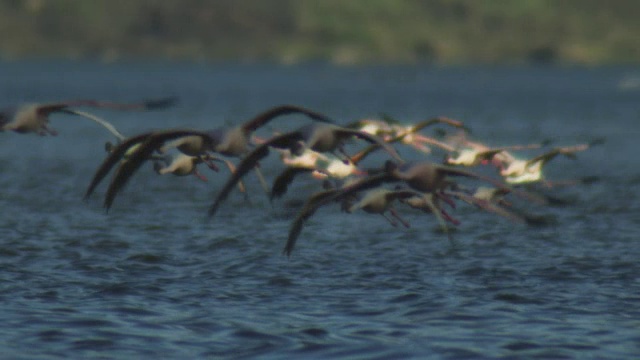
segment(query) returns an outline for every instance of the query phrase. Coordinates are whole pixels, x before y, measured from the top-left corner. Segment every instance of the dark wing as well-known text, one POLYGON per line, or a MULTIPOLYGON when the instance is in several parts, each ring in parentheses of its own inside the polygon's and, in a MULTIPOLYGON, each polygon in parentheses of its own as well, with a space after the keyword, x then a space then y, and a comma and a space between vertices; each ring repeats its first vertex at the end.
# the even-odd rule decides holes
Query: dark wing
POLYGON ((534 164, 539 161, 543 161, 543 164, 551 160, 558 155, 562 154, 572 159, 576 158, 576 153, 587 150, 592 146, 598 145, 603 143, 605 141, 602 139, 596 139, 591 142, 577 145, 573 146, 559 147, 554 148, 547 152, 537 156, 527 161, 527 166, 530 166, 534 164))
POLYGON ((421 121, 411 127, 412 132, 418 132, 422 130, 422 129, 431 125, 440 123, 441 124, 446 124, 458 128, 463 129, 465 132, 470 133, 470 129, 465 126, 463 122, 446 117, 442 116, 437 117, 421 121))
MULTIPOLYGON (((380 174, 371 176, 360 179, 346 185, 339 189, 332 195, 322 200, 323 202, 327 202, 339 201, 348 197, 354 195, 358 192, 374 188, 386 182, 400 181, 391 175, 387 173, 382 173, 380 174)), ((321 206, 322 204, 318 205, 321 206)))
POLYGON ((496 155, 508 149, 504 148, 495 148, 488 150, 479 152, 476 154, 476 158, 483 160, 490 160, 496 155))
POLYGON ((50 114, 54 112, 60 111, 70 106, 65 103, 51 103, 49 104, 41 104, 37 105, 37 110, 36 110, 39 115, 43 115, 45 116, 50 114))
POLYGON ((352 129, 337 127, 334 131, 341 137, 351 136, 355 136, 368 142, 379 146, 389 153, 392 157, 401 162, 405 162, 396 151, 394 148, 377 137, 367 133, 360 131, 352 129))
POLYGON ((245 133, 250 133, 263 126, 273 119, 279 116, 291 114, 303 114, 314 120, 329 123, 335 123, 326 116, 322 114, 303 107, 292 105, 280 105, 272 108, 258 115, 252 119, 246 122, 242 126, 242 128, 245 133))
MULTIPOLYGON (((373 152, 381 148, 381 145, 377 144, 372 144, 363 150, 350 157, 351 161, 354 165, 356 165, 366 157, 373 152)), ((395 138, 390 141, 390 142, 394 141, 395 138)))
POLYGON ((305 205, 294 221, 290 229, 287 243, 282 253, 290 256, 296 241, 301 231, 305 221, 314 214, 317 209, 326 204, 339 201, 360 191, 373 188, 385 182, 392 181, 397 181, 387 173, 365 178, 339 189, 333 189, 318 193, 309 198, 305 205))
POLYGON ((202 136, 206 138, 206 134, 200 131, 190 130, 166 130, 153 133, 145 138, 143 143, 120 165, 113 177, 105 196, 104 207, 109 210, 117 194, 126 184, 131 177, 144 162, 152 157, 153 153, 163 145, 167 141, 186 136, 202 136))
POLYGON ((416 196, 423 196, 424 194, 414 190, 408 189, 400 189, 402 190, 397 190, 390 192, 386 195, 388 201, 392 201, 398 199, 400 200, 410 198, 416 196))
POLYGON ((445 194, 451 195, 472 205, 474 205, 486 211, 492 212, 496 214, 504 217, 513 221, 518 222, 524 223, 526 222, 524 218, 498 205, 492 201, 485 199, 480 199, 470 195, 460 192, 448 192, 445 194))
POLYGON ((298 131, 294 131, 273 137, 264 143, 257 147, 242 160, 238 165, 235 172, 231 175, 219 193, 214 202, 209 209, 208 213, 209 217, 213 217, 217 211, 218 207, 226 198, 232 189, 241 179, 245 175, 258 164, 257 163, 268 155, 270 146, 281 148, 287 148, 302 138, 302 134, 298 131))
POLYGON ((563 149, 564 148, 558 147, 556 147, 540 155, 534 157, 526 161, 526 166, 528 167, 538 162, 542 162, 543 164, 551 160, 562 153, 563 149))
POLYGON ((432 164, 437 170, 448 176, 458 176, 474 178, 490 183, 501 189, 509 189, 509 187, 497 180, 462 169, 455 167, 436 164, 432 164))
POLYGON ((74 100, 53 104, 46 104, 41 107, 45 108, 58 107, 70 107, 81 106, 101 108, 106 108, 116 110, 152 110, 163 109, 172 106, 177 103, 178 99, 177 97, 165 97, 167 98, 150 99, 135 103, 121 103, 86 99, 74 100))
POLYGON ((131 147, 143 141, 153 133, 144 133, 127 139, 121 143, 114 147, 112 146, 109 154, 97 170, 84 196, 85 201, 91 195, 97 186, 108 173, 115 164, 122 159, 131 147))
POLYGON ((293 181, 295 177, 299 174, 313 171, 313 168, 299 167, 288 167, 274 180, 270 194, 270 200, 281 197, 287 192, 289 186, 293 181))
POLYGON ((379 115, 383 122, 384 122, 390 125, 400 125, 400 121, 398 120, 390 114, 385 112, 381 112, 379 115))
POLYGON ((283 254, 290 256, 295 246, 296 241, 300 234, 306 220, 314 214, 319 207, 327 203, 323 200, 335 194, 338 190, 333 189, 320 192, 313 195, 308 199, 303 207, 296 217, 291 226, 290 229, 287 242, 283 250, 283 254))

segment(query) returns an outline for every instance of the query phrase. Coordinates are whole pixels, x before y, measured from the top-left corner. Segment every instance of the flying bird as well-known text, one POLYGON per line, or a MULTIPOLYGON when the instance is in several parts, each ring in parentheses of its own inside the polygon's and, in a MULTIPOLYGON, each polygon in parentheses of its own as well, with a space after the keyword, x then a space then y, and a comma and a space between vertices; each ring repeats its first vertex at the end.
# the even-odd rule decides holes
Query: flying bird
POLYGON ((28 133, 35 133, 42 136, 47 135, 58 135, 57 131, 49 127, 49 116, 54 113, 74 113, 69 108, 82 107, 105 108, 116 110, 152 110, 165 108, 174 104, 178 99, 174 97, 167 98, 148 100, 137 103, 120 103, 92 100, 77 100, 53 103, 35 104, 27 104, 6 108, 0 111, 0 131, 12 131, 23 134, 28 133))
POLYGON ((538 182, 542 182, 546 185, 552 187, 554 183, 544 180, 543 169, 544 165, 559 155, 562 155, 572 159, 577 158, 576 154, 592 147, 603 143, 605 139, 597 139, 590 142, 573 146, 556 147, 544 153, 530 159, 524 160, 515 158, 508 161, 502 161, 500 170, 500 174, 506 183, 515 185, 538 182))
POLYGON ((403 161, 396 151, 390 146, 375 136, 356 130, 344 128, 336 125, 320 123, 313 123, 302 127, 297 130, 276 136, 258 146, 248 155, 244 158, 238 166, 236 171, 228 180, 209 209, 209 217, 214 216, 219 206, 226 198, 231 190, 240 179, 249 171, 255 167, 258 162, 269 154, 269 147, 287 149, 294 154, 301 154, 307 149, 319 152, 333 152, 338 151, 345 152, 342 148, 344 141, 353 136, 357 137, 373 144, 377 144, 380 146, 398 161, 403 161))
MULTIPOLYGON (((316 120, 328 122, 330 120, 322 115, 303 108, 291 105, 283 105, 268 110, 224 135, 221 129, 210 131, 202 131, 187 129, 166 130, 146 133, 129 138, 115 147, 96 172, 85 194, 85 198, 89 197, 95 188, 116 164, 126 155, 126 161, 122 162, 113 177, 106 194, 104 207, 108 210, 111 206, 115 197, 141 165, 164 146, 166 142, 180 139, 181 143, 174 145, 184 154, 197 157, 213 152, 231 156, 241 156, 249 152, 248 141, 251 132, 277 116, 294 113, 302 113, 316 120)), ((203 161, 213 168, 207 157, 202 157, 203 161)))

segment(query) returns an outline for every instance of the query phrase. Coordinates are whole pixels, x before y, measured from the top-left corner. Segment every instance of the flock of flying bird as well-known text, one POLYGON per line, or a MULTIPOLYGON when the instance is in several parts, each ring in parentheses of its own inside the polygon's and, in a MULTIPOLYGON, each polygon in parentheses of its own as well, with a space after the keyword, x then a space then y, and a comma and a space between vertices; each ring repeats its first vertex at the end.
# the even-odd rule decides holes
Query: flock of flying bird
POLYGON ((410 227, 409 223, 401 217, 395 202, 434 215, 443 231, 452 241, 448 226, 461 223, 450 212, 462 202, 517 222, 529 221, 527 214, 514 208, 506 196, 513 196, 544 204, 547 199, 530 188, 537 184, 547 188, 566 184, 547 180, 543 174, 543 165, 560 155, 575 158, 576 154, 602 142, 600 139, 580 145, 551 147, 546 142, 492 148, 472 138, 468 127, 460 121, 444 117, 436 117, 407 126, 390 119, 364 119, 345 125, 339 125, 326 115, 300 106, 290 105, 275 106, 236 126, 207 130, 185 129, 167 129, 148 132, 129 137, 124 136, 110 123, 90 113, 77 109, 85 107, 143 111, 166 108, 175 104, 176 98, 161 98, 129 104, 91 100, 78 100, 54 103, 22 105, 0 111, 0 132, 11 131, 23 134, 58 135, 49 125, 49 118, 54 112, 84 117, 101 125, 116 137, 116 143, 106 142, 105 147, 108 154, 95 173, 84 195, 86 200, 114 167, 115 169, 105 194, 104 207, 109 211, 116 197, 139 168, 147 161, 153 162, 153 168, 158 174, 191 175, 207 180, 197 167, 202 163, 217 173, 221 163, 229 169, 230 175, 210 207, 208 214, 212 218, 235 187, 246 195, 246 187, 241 179, 254 170, 270 201, 284 196, 295 178, 307 174, 318 181, 319 191, 310 196, 293 221, 283 253, 290 255, 306 221, 322 206, 338 203, 343 211, 350 213, 359 210, 384 216, 391 225, 410 227), (304 125, 292 131, 277 133, 265 138, 254 135, 256 131, 278 117, 296 114, 310 119, 304 125), (273 150, 278 153, 284 167, 270 187, 260 171, 260 164, 273 150), (369 155, 378 150, 386 152, 387 158, 383 165, 376 168, 363 168, 360 163, 369 155), (370 144, 355 155, 349 155, 346 148, 348 141, 355 138, 370 144), (403 144, 419 161, 405 162, 393 145, 403 144), (540 154, 530 159, 517 156, 518 150, 539 149, 540 154), (435 125, 443 126, 451 129, 434 135, 426 135, 426 129, 435 125), (467 170, 473 167, 483 167, 492 171, 496 176, 485 175, 486 171, 467 170))

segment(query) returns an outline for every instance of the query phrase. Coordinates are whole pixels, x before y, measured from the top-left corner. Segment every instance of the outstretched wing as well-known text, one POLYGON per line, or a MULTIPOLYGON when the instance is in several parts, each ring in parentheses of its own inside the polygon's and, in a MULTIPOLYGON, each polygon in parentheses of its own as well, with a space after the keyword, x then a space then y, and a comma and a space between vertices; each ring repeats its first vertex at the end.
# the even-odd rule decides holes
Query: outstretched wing
POLYGON ((433 164, 440 171, 449 176, 460 176, 474 178, 486 182, 507 193, 512 193, 517 196, 539 204, 546 204, 546 201, 540 197, 526 191, 515 189, 495 179, 458 168, 441 165, 433 164))
POLYGON ((463 130, 467 133, 470 133, 472 131, 464 125, 464 123, 458 120, 451 119, 447 117, 441 116, 421 121, 417 123, 411 127, 411 132, 418 132, 427 127, 434 124, 446 124, 463 130))
POLYGON ((303 114, 314 120, 327 123, 335 123, 325 115, 303 107, 292 105, 281 105, 269 109, 243 124, 242 128, 245 133, 250 133, 263 126, 275 118, 279 116, 293 114, 303 114))
POLYGON ((363 160, 370 154, 379 149, 381 149, 381 145, 377 144, 372 144, 367 147, 349 158, 354 165, 356 165, 363 160))
POLYGON ((142 164, 152 157, 153 153, 167 141, 186 136, 203 136, 206 140, 206 133, 200 131, 190 130, 166 130, 153 133, 145 138, 143 143, 120 165, 113 177, 105 196, 104 207, 108 211, 114 201, 115 197, 142 164))
POLYGON ((139 110, 141 111, 163 109, 174 105, 178 99, 177 97, 165 97, 167 98, 152 99, 146 100, 136 103, 121 103, 88 99, 75 100, 53 103, 40 104, 37 108, 38 113, 46 115, 55 112, 71 107, 83 107, 106 108, 116 110, 139 110))
POLYGON ((270 194, 270 200, 281 197, 287 192, 289 186, 297 175, 304 173, 312 172, 314 170, 312 168, 304 167, 299 167, 289 166, 274 180, 270 194))
POLYGON ((393 147, 383 141, 377 137, 373 135, 357 130, 338 127, 335 130, 339 137, 355 136, 372 144, 375 144, 379 146, 389 153, 392 157, 401 162, 405 162, 404 161, 393 147))
POLYGON ((448 192, 445 194, 451 195, 472 205, 474 205, 486 211, 495 213, 496 214, 502 216, 515 222, 525 223, 525 219, 515 213, 510 211, 503 207, 498 205, 492 201, 487 199, 482 199, 466 194, 462 192, 448 192))
POLYGON ((219 206, 227 197, 232 189, 241 179, 245 175, 258 164, 257 163, 268 155, 270 146, 281 148, 287 148, 297 141, 302 139, 302 135, 298 130, 280 135, 274 137, 257 147, 242 160, 238 165, 235 172, 231 174, 231 175, 219 193, 214 202, 210 207, 208 211, 209 217, 213 217, 217 211, 219 206))
POLYGON ((119 132, 111 123, 92 114, 82 111, 70 109, 62 109, 61 112, 67 113, 80 116, 91 120, 97 123, 105 128, 115 136, 119 141, 123 141, 127 138, 119 132))
POLYGON ((43 108, 60 106, 67 107, 71 107, 82 106, 100 108, 106 108, 116 110, 154 110, 163 109, 174 105, 178 102, 178 97, 164 97, 166 98, 150 99, 134 103, 122 103, 89 99, 83 99, 67 101, 53 104, 45 104, 41 106, 43 108))
POLYGON ((283 254, 290 256, 298 238, 307 219, 311 217, 315 213, 318 208, 327 203, 324 200, 335 194, 338 190, 333 189, 316 193, 309 198, 294 220, 290 228, 286 245, 283 250, 283 254))
POLYGON ((153 133, 144 133, 127 139, 115 147, 112 147, 110 152, 106 159, 102 163, 94 175, 90 184, 84 195, 85 201, 90 196, 99 184, 109 172, 125 155, 130 148, 140 143, 153 133))

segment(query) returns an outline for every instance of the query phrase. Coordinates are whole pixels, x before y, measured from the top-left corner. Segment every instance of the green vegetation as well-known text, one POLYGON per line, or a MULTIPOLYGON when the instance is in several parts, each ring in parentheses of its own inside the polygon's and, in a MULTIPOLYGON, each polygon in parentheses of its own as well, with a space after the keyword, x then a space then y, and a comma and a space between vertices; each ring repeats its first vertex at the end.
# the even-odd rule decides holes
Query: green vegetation
POLYGON ((640 1, 632 0, 318 0, 0 0, 0 56, 7 58, 41 57, 94 58, 107 61, 125 58, 145 58, 160 57, 185 60, 228 61, 268 61, 288 63, 318 60, 344 64, 361 63, 403 63, 430 62, 439 64, 548 62, 594 64, 640 62, 640 1))

